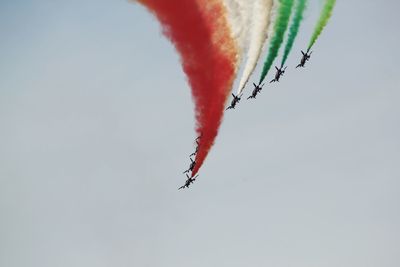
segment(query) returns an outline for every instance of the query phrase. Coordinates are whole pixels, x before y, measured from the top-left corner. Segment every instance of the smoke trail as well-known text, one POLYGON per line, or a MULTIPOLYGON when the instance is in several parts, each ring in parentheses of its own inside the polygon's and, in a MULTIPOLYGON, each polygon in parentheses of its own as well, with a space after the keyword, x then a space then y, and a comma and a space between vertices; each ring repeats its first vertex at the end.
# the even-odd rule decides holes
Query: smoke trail
POLYGON ((274 30, 274 34, 271 41, 267 58, 264 64, 262 72, 259 83, 263 82, 271 67, 274 61, 278 54, 279 49, 283 41, 284 37, 289 21, 293 5, 293 0, 279 0, 280 5, 278 10, 278 14, 275 23, 274 30))
POLYGON ((268 28, 269 28, 271 12, 273 3, 273 0, 257 0, 254 4, 252 9, 253 13, 251 20, 250 26, 251 30, 249 34, 250 34, 249 47, 247 54, 247 59, 244 68, 242 76, 240 80, 237 94, 240 95, 254 70, 256 66, 258 60, 261 54, 264 43, 267 37, 268 28))
POLYGON ((224 0, 227 10, 229 22, 232 34, 237 43, 238 48, 239 46, 238 57, 238 63, 239 65, 247 47, 248 40, 249 24, 252 8, 251 10, 252 4, 247 0, 224 0))
POLYGON ((162 25, 164 35, 171 40, 180 55, 182 66, 192 90, 192 95, 195 103, 196 121, 196 132, 201 136, 199 150, 196 156, 196 166, 191 175, 196 174, 203 163, 216 137, 223 116, 224 106, 232 85, 236 63, 236 48, 227 24, 225 15, 226 10, 220 0, 198 0, 194 1, 182 0, 137 0, 147 8, 155 15, 162 25))
POLYGON ((311 48, 315 43, 319 36, 322 32, 324 28, 327 24, 332 14, 334 6, 335 6, 336 0, 326 0, 322 11, 319 19, 316 26, 308 47, 308 50, 312 49, 311 48))
MULTIPOLYGON (((202 81, 202 95, 206 95, 206 97, 199 97, 196 102, 197 120, 197 133, 202 135, 199 145, 199 150, 196 156, 196 165, 192 173, 192 177, 197 174, 215 141, 224 113, 226 101, 230 93, 236 73, 238 64, 237 59, 237 48, 234 41, 228 24, 226 10, 221 0, 196 0, 203 15, 204 20, 211 32, 213 53, 208 55, 215 62, 211 73, 207 62, 204 71, 206 80, 202 81)), ((188 0, 180 0, 185 2, 188 0)))
POLYGON ((293 20, 291 25, 289 29, 289 34, 287 42, 285 48, 284 53, 281 64, 282 68, 286 62, 287 59, 293 46, 295 40, 297 36, 300 26, 301 22, 303 19, 304 12, 306 8, 307 2, 307 0, 297 0, 297 3, 293 20))

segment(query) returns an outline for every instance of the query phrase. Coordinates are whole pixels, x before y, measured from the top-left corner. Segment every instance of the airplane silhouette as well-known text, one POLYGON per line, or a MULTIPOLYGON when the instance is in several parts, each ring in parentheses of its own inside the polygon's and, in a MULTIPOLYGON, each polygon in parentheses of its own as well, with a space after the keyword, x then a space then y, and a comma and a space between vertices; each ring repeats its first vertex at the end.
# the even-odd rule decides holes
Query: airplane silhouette
POLYGON ((308 62, 311 56, 312 52, 311 50, 310 54, 308 49, 306 53, 305 54, 302 50, 301 52, 303 56, 299 65, 296 66, 296 68, 302 67, 304 68, 305 66, 305 62, 306 64, 307 60, 308 62))
POLYGON ((262 89, 265 84, 262 84, 261 87, 259 83, 259 85, 257 85, 254 83, 253 82, 254 87, 255 87, 252 92, 252 94, 246 99, 255 99, 258 94, 259 93, 260 93, 262 89))
POLYGON ((242 95, 238 96, 239 95, 235 96, 232 92, 233 100, 231 102, 230 106, 225 110, 234 109, 235 109, 236 105, 240 102, 242 95))
POLYGON ((270 83, 277 82, 279 82, 280 77, 283 76, 284 72, 285 73, 287 67, 286 66, 283 70, 283 66, 280 68, 279 68, 275 66, 275 67, 277 71, 275 75, 275 78, 273 80, 272 79, 270 83))
POLYGON ((186 188, 190 188, 188 187, 195 181, 198 176, 197 174, 195 177, 190 177, 187 173, 186 175, 187 179, 184 185, 178 188, 178 190, 186 188))
POLYGON ((199 148, 199 144, 198 142, 194 152, 188 157, 195 156, 198 152, 199 148))
POLYGON ((201 139, 203 134, 201 133, 195 140, 196 142, 201 139))
POLYGON ((182 173, 188 173, 192 171, 193 171, 194 168, 196 164, 196 161, 195 161, 191 158, 190 157, 191 163, 188 170, 187 170, 182 173))

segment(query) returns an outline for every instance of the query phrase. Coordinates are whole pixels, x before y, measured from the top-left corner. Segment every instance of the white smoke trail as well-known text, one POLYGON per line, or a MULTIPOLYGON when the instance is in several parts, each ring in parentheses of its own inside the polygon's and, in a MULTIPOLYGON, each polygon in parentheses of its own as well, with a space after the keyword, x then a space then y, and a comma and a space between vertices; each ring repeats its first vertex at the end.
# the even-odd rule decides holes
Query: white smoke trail
POLYGON ((239 81, 238 95, 240 95, 254 70, 257 64, 259 58, 263 49, 264 43, 266 41, 268 33, 270 21, 271 21, 271 13, 273 5, 273 0, 255 0, 255 2, 252 6, 252 14, 251 23, 249 28, 251 29, 250 36, 250 43, 247 55, 247 59, 240 82, 239 81))
POLYGON ((224 0, 225 5, 227 9, 228 15, 229 24, 231 25, 231 31, 239 49, 237 56, 238 67, 239 66, 244 54, 245 54, 249 40, 248 35, 250 29, 249 25, 253 10, 251 1, 247 0, 224 0))

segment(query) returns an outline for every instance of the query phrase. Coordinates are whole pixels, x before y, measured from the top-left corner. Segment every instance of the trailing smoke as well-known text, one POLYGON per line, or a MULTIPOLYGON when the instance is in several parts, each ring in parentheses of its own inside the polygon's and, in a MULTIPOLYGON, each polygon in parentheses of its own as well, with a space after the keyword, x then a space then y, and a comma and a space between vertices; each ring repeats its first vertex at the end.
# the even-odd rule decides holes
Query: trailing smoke
POLYGON ((316 26, 308 47, 309 51, 315 43, 318 38, 327 24, 332 14, 334 6, 335 6, 336 0, 325 0, 325 4, 324 5, 319 19, 316 26))
POLYGON ((291 26, 290 25, 288 39, 285 48, 284 53, 281 64, 281 67, 283 67, 290 53, 297 35, 300 28, 300 25, 303 19, 305 9, 306 9, 307 4, 307 0, 297 0, 297 3, 294 15, 291 26))
POLYGON ((229 22, 232 34, 237 44, 239 50, 238 53, 238 63, 239 65, 247 48, 249 39, 248 37, 249 27, 249 22, 251 15, 251 10, 252 4, 247 0, 224 0, 227 9, 228 17, 229 22))
POLYGON ((264 64, 262 72, 259 83, 260 84, 263 82, 271 67, 274 61, 278 54, 279 49, 283 41, 284 37, 289 21, 293 5, 293 0, 280 0, 279 2, 280 4, 277 17, 275 23, 274 30, 274 34, 271 41, 267 58, 264 64))
MULTIPOLYGON (((246 53, 246 61, 243 68, 243 73, 239 82, 238 95, 242 94, 245 86, 254 70, 262 52, 268 35, 273 36, 268 46, 268 53, 264 64, 259 82, 260 86, 270 70, 282 44, 289 24, 292 11, 295 7, 294 14, 282 58, 281 67, 285 64, 298 34, 307 4, 307 0, 163 0, 129 0, 139 2, 155 15, 161 25, 163 34, 172 42, 180 57, 182 68, 187 78, 195 106, 196 132, 201 138, 197 139, 198 145, 194 154, 196 158, 192 162, 188 171, 192 173, 184 187, 189 185, 202 166, 216 138, 223 116, 225 105, 242 59, 246 53), (273 27, 268 26, 273 23, 273 27)), ((308 51, 312 47, 327 24, 331 16, 336 0, 324 0, 322 11, 309 44, 308 51)), ((254 98, 262 87, 257 87, 250 98, 254 98)), ((303 55, 302 64, 309 59, 309 55, 303 55)))
POLYGON ((256 66, 262 51, 265 41, 266 41, 271 17, 271 13, 273 4, 273 0, 256 0, 252 8, 252 12, 249 36, 250 34, 249 47, 247 54, 247 57, 242 76, 240 80, 237 94, 240 95, 254 70, 256 66))
POLYGON ((161 23, 164 35, 173 43, 180 56, 183 70, 187 77, 195 104, 196 122, 196 130, 198 134, 202 134, 198 152, 196 156, 196 165, 192 173, 192 177, 198 172, 215 140, 223 115, 224 105, 231 88, 237 63, 236 58, 237 51, 226 20, 226 10, 221 0, 199 0, 195 1, 177 0, 162 1, 158 0, 138 0, 141 4, 147 7, 157 18, 161 23))

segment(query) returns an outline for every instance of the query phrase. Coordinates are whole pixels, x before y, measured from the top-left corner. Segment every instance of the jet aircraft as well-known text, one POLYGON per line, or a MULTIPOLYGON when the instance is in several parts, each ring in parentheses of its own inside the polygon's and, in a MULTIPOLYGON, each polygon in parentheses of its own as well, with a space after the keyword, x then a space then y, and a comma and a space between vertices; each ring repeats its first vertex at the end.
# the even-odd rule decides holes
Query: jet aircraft
POLYGON ((240 95, 236 95, 232 94, 233 98, 233 101, 232 99, 230 106, 225 110, 234 109, 235 109, 236 105, 240 102, 242 95, 238 96, 240 95))
POLYGON ((195 139, 196 145, 195 151, 188 157, 190 157, 194 156, 198 153, 200 144, 199 141, 201 139, 202 135, 201 135, 195 139))
POLYGON ((195 156, 198 152, 199 148, 199 144, 198 142, 195 150, 190 156, 191 158, 191 156, 195 156))
POLYGON ((251 98, 255 99, 258 94, 259 93, 260 93, 262 89, 265 84, 264 84, 260 86, 260 85, 261 84, 257 85, 254 83, 253 82, 254 87, 255 87, 252 92, 252 94, 246 99, 253 99, 251 98))
POLYGON ((201 133, 195 140, 197 144, 197 141, 201 139, 203 134, 201 133))
POLYGON ((305 65, 305 64, 308 60, 309 62, 310 56, 311 58, 312 51, 309 53, 308 49, 306 53, 305 54, 302 50, 301 52, 303 56, 299 65, 298 64, 296 68, 303 67, 304 69, 305 65))
POLYGON ((184 185, 178 188, 178 190, 186 188, 190 188, 188 187, 195 181, 198 176, 198 175, 194 177, 190 177, 187 173, 186 175, 187 179, 184 185))
POLYGON ((190 157, 191 163, 188 170, 187 170, 182 173, 188 173, 192 171, 193 171, 194 168, 196 164, 196 161, 195 161, 191 158, 190 157))
POLYGON ((287 67, 286 66, 283 70, 283 66, 280 68, 279 68, 275 66, 275 67, 277 71, 275 75, 275 78, 273 80, 272 79, 270 83, 277 82, 279 82, 280 77, 283 76, 284 72, 285 73, 287 67))

